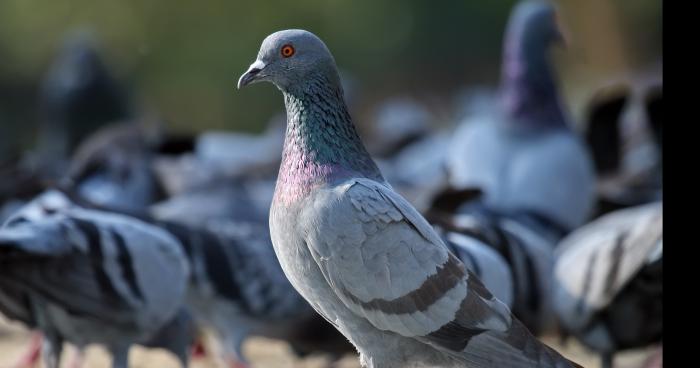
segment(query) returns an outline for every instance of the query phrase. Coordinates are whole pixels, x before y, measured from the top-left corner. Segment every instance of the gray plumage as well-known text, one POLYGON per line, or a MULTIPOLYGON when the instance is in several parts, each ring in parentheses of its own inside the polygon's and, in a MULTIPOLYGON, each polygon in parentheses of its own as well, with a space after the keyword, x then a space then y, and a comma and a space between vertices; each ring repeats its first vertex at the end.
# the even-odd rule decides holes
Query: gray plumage
POLYGON ((663 215, 661 201, 610 213, 582 227, 565 238, 557 250, 557 259, 554 271, 552 304, 558 318, 566 331, 580 339, 583 343, 605 355, 610 355, 619 350, 647 345, 661 340, 663 320, 662 315, 663 215))
POLYGON ((453 249, 454 254, 464 262, 466 267, 476 274, 492 292, 512 310, 514 314, 531 331, 537 335, 554 328, 555 322, 549 301, 551 277, 554 261, 554 244, 531 229, 516 221, 500 217, 487 217, 482 214, 458 214, 432 223, 440 230, 447 245, 453 249))
MULTIPOLYGON (((0 308, 5 315, 42 331, 45 337, 45 358, 50 368, 57 367, 63 341, 70 342, 80 348, 93 343, 103 344, 113 353, 113 367, 126 368, 129 345, 148 342, 160 330, 176 319, 183 301, 189 271, 185 256, 174 237, 158 228, 125 216, 78 207, 59 191, 48 191, 26 206, 6 223, 0 231, 0 308)), ((177 356, 187 356, 181 350, 177 356)), ((187 329, 175 328, 185 333, 187 329)))
POLYGON ((63 183, 74 188, 75 193, 92 203, 117 210, 132 211, 141 211, 162 198, 163 193, 152 167, 157 142, 163 138, 155 127, 148 127, 143 121, 129 121, 106 126, 89 136, 77 149, 72 159, 63 183))
POLYGON ((375 113, 372 138, 368 144, 368 148, 373 155, 384 158, 393 156, 405 147, 429 134, 433 118, 434 118, 427 108, 418 102, 406 97, 394 97, 381 102, 375 113))
POLYGON ((214 165, 231 177, 260 175, 261 171, 272 175, 279 164, 279 162, 284 135, 283 116, 275 116, 268 125, 267 130, 261 134, 257 135, 234 132, 205 132, 198 136, 195 148, 195 153, 198 158, 214 165))
POLYGON ((270 81, 284 93, 288 121, 283 156, 270 215, 270 230, 275 251, 285 273, 293 285, 315 309, 344 334, 359 349, 361 365, 371 368, 436 366, 505 367, 569 367, 574 365, 535 339, 482 284, 447 248, 434 230, 416 210, 387 184, 361 142, 348 114, 334 60, 324 43, 314 35, 304 30, 287 30, 274 33, 264 40, 257 59, 239 80, 239 87, 258 81, 270 81))
POLYGON ((209 224, 207 229, 182 226, 172 223, 164 226, 167 230, 178 237, 188 256, 192 269, 192 274, 187 294, 187 304, 200 326, 212 329, 220 340, 224 350, 224 358, 228 361, 233 360, 248 363, 241 350, 244 342, 249 336, 260 336, 287 340, 305 321, 313 319, 315 313, 289 284, 274 256, 266 228, 245 228, 233 221, 220 220, 209 224))
POLYGON ((248 363, 242 352, 242 346, 246 339, 252 336, 260 336, 288 341, 299 354, 319 353, 329 353, 337 357, 351 351, 351 346, 314 311, 291 285, 285 276, 273 251, 266 219, 272 196, 270 192, 264 211, 252 202, 244 185, 229 180, 189 193, 184 193, 161 204, 154 206, 151 210, 158 223, 178 238, 186 251, 192 268, 192 275, 188 291, 187 303, 199 325, 212 329, 221 342, 225 360, 248 363))
POLYGON ((423 211, 428 208, 433 196, 447 185, 447 173, 443 164, 447 153, 450 137, 447 132, 441 131, 426 136, 401 149, 392 157, 376 162, 387 180, 392 183, 395 189, 419 210, 423 211))
POLYGON ((596 217, 615 210, 660 200, 663 196, 662 173, 661 118, 662 86, 655 83, 631 80, 630 82, 612 84, 596 91, 588 106, 586 139, 594 155, 598 177, 597 189, 598 203, 595 215, 596 217))
POLYGON ((485 206, 498 213, 532 213, 565 233, 584 223, 592 208, 595 188, 593 167, 585 146, 571 129, 571 125, 562 107, 548 53, 550 45, 560 37, 555 21, 555 8, 546 1, 533 0, 519 3, 513 11, 506 32, 499 96, 488 111, 482 111, 466 119, 454 133, 446 161, 452 187, 458 189, 480 189, 484 194, 481 200, 485 206))

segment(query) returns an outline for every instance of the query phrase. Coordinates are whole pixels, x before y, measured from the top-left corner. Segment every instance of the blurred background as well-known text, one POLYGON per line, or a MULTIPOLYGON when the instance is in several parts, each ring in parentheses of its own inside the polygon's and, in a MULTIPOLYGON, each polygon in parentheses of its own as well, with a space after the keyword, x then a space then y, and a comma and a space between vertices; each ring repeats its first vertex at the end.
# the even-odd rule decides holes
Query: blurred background
MULTIPOLYGON (((39 84, 67 34, 81 28, 93 31, 106 61, 118 79, 127 85, 142 108, 156 111, 173 128, 187 133, 208 129, 233 129, 253 132, 262 131, 270 118, 284 109, 279 93, 271 86, 253 88, 242 94, 235 90, 236 79, 254 59, 262 39, 272 31, 288 28, 307 28, 322 37, 331 49, 346 78, 354 87, 352 110, 359 125, 367 123, 375 105, 385 97, 396 94, 413 96, 426 102, 439 117, 453 101, 454 94, 467 86, 496 84, 499 76, 502 35, 513 1, 472 2, 468 1, 427 2, 421 1, 331 1, 311 0, 267 2, 212 0, 203 2, 155 0, 147 1, 104 1, 70 0, 58 2, 31 0, 5 0, 0 3, 0 134, 25 147, 32 142, 37 121, 36 106, 39 84)), ((569 33, 569 48, 555 50, 554 57, 569 107, 577 115, 584 99, 605 80, 627 74, 644 72, 660 66, 662 50, 662 2, 658 0, 565 0, 560 2, 562 22, 569 33)))
MULTIPOLYGON (((334 54, 346 86, 351 112, 363 135, 370 135, 380 104, 395 96, 414 98, 429 109, 433 125, 446 127, 454 123, 456 108, 464 91, 474 87, 496 88, 500 75, 502 40, 506 22, 515 1, 457 1, 377 0, 333 1, 314 0, 280 1, 80 0, 49 1, 29 0, 4 0, 0 4, 0 163, 35 145, 42 116, 38 105, 42 82, 69 34, 86 31, 97 41, 101 57, 140 112, 157 116, 173 131, 188 134, 211 130, 263 132, 273 118, 285 112, 280 93, 270 85, 258 85, 243 92, 236 91, 236 81, 252 62, 264 37, 278 29, 305 28, 320 36, 334 54)), ((662 0, 559 0, 561 23, 567 31, 568 46, 554 49, 554 60, 566 106, 576 122, 582 121, 587 103, 598 88, 622 79, 660 78, 662 66, 662 0)), ((293 360, 283 343, 259 339, 246 348, 259 367, 323 367, 325 362, 293 360)), ((3 321, 0 330, 0 368, 14 360, 30 336, 16 325, 8 329, 3 321)), ((146 355, 139 347, 133 361, 140 367, 176 366, 177 361, 166 354, 146 355)), ((597 358, 576 344, 564 348, 564 354, 590 367, 598 363, 597 358)), ((87 367, 107 367, 109 359, 97 348, 88 352, 87 367)), ((645 356, 633 352, 622 357, 619 366, 638 366, 645 356)), ((355 357, 341 361, 340 367, 358 367, 355 357)), ((195 361, 194 367, 215 367, 213 361, 195 361)))

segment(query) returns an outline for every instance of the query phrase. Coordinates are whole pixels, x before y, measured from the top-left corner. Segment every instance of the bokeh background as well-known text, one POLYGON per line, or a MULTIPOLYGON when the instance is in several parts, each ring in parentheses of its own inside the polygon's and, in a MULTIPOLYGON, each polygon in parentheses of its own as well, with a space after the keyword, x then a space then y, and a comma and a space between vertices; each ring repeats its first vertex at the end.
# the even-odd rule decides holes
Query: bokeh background
MULTIPOLYGON (((1 0, 0 5, 0 144, 5 152, 22 150, 34 145, 39 119, 37 106, 40 84, 66 35, 77 30, 89 30, 99 42, 101 54, 119 81, 127 87, 139 109, 158 115, 175 131, 193 133, 211 129, 261 132, 272 118, 284 111, 280 93, 270 85, 259 85, 240 93, 235 87, 237 79, 254 59, 263 38, 274 31, 287 28, 304 28, 319 35, 333 52, 346 82, 352 87, 351 110, 361 131, 371 129, 374 111, 381 102, 392 96, 408 96, 425 103, 437 118, 435 124, 448 124, 453 116, 455 97, 467 87, 496 85, 499 79, 502 36, 514 0, 486 1, 350 0, 244 1, 222 0, 191 1, 175 0, 1 0)), ((660 72, 662 64, 662 0, 560 0, 560 20, 568 32, 569 46, 553 51, 564 99, 573 116, 580 120, 584 106, 597 88, 619 79, 660 72)), ((10 330, 0 321, 0 368, 20 353, 29 336, 15 325, 10 330)), ((259 340, 248 347, 264 366, 275 367, 288 351, 278 343, 259 340)), ((143 358, 139 350, 135 359, 139 367, 175 366, 175 359, 143 358)), ((566 355, 594 365, 598 359, 576 346, 565 351, 566 355)), ((108 367, 108 359, 97 352, 88 367, 108 367)), ((207 362, 197 362, 194 367, 214 367, 207 362)), ((358 366, 355 359, 348 359, 346 367, 358 366)), ((626 358, 631 363, 641 359, 633 354, 626 358)), ((304 367, 324 366, 310 361, 304 367)), ((289 361, 288 368, 303 363, 289 361)))
MULTIPOLYGON (((321 36, 332 50, 345 77, 355 87, 352 107, 358 125, 368 121, 375 105, 385 97, 398 94, 412 96, 425 102, 441 117, 456 93, 467 86, 496 84, 499 75, 502 34, 513 1, 454 1, 372 0, 338 1, 308 0, 286 1, 69 0, 59 1, 25 0, 2 0, 0 9, 0 134, 13 137, 12 141, 24 145, 31 144, 37 119, 35 111, 39 84, 66 35, 76 29, 91 29, 98 40, 107 63, 128 87, 142 108, 156 111, 174 129, 192 133, 206 129, 228 129, 261 131, 272 116, 283 111, 280 94, 271 86, 257 86, 241 94, 235 90, 236 79, 254 59, 261 41, 268 33, 284 28, 305 28, 321 36)), ((569 32, 569 46, 553 51, 563 90, 572 111, 576 115, 592 90, 608 79, 660 67, 662 51, 662 0, 559 0, 561 22, 569 32)))

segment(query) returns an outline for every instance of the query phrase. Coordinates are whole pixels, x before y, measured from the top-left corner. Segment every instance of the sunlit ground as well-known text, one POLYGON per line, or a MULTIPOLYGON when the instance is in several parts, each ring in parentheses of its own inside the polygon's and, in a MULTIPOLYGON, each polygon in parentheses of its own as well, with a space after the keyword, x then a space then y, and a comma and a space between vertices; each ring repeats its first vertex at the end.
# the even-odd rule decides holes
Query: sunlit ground
MULTIPOLYGON (((252 368, 330 368, 330 361, 322 356, 310 357, 303 359, 295 358, 285 343, 259 338, 253 338, 248 341, 244 348, 252 364, 252 368)), ((30 333, 18 325, 0 321, 0 368, 10 368, 23 352, 28 345, 30 337, 30 333)), ((179 366, 177 361, 173 356, 166 352, 158 350, 150 350, 135 346, 131 351, 129 359, 131 368, 175 368, 179 366)), ((565 347, 559 344, 556 338, 545 338, 545 342, 559 351, 568 358, 573 360, 587 368, 596 368, 600 366, 598 357, 571 339, 565 347)), ((639 368, 653 351, 653 349, 645 349, 627 352, 620 354, 616 357, 615 368, 639 368)), ((99 346, 87 348, 83 368, 111 368, 110 356, 99 346)), ((209 358, 193 360, 191 364, 191 368, 225 368, 224 364, 209 358)), ((348 355, 335 365, 334 368, 359 368, 359 364, 355 356, 348 355)), ((72 347, 66 346, 61 366, 67 367, 75 351, 72 347)))

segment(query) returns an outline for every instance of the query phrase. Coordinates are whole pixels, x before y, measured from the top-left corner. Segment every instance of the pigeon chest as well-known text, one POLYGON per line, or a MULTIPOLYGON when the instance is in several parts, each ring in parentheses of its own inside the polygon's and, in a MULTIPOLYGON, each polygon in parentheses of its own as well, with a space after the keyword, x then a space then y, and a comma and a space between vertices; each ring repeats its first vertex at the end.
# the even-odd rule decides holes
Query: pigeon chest
POLYGON ((274 249, 283 270, 292 285, 315 310, 326 318, 336 322, 339 318, 339 313, 348 312, 329 285, 320 270, 303 236, 300 224, 306 220, 307 214, 302 214, 301 205, 289 207, 273 203, 270 213, 270 230, 274 249))

